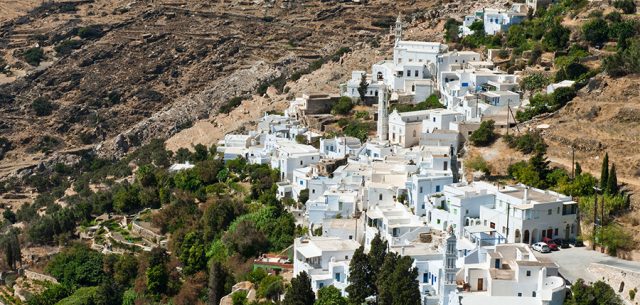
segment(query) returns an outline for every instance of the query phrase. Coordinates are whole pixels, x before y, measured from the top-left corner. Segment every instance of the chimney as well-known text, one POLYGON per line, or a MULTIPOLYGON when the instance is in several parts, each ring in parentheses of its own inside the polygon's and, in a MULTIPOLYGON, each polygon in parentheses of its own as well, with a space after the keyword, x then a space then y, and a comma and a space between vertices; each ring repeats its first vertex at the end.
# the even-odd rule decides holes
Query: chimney
POLYGON ((524 189, 524 196, 523 200, 525 204, 528 202, 528 196, 529 188, 527 185, 524 189))

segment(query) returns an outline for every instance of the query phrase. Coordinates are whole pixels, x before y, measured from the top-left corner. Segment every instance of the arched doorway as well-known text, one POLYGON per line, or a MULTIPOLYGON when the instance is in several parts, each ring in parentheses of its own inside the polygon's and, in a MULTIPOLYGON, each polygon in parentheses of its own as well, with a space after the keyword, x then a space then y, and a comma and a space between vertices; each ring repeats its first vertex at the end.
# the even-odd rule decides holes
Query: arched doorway
POLYGON ((529 244, 530 240, 530 235, 529 230, 525 230, 524 233, 523 242, 527 244, 529 244))
POLYGON ((537 242, 537 236, 538 232, 537 229, 533 229, 535 230, 532 230, 531 238, 531 242, 532 244, 537 242))
POLYGON ((521 234, 519 229, 516 229, 515 232, 515 243, 520 243, 521 241, 521 234))

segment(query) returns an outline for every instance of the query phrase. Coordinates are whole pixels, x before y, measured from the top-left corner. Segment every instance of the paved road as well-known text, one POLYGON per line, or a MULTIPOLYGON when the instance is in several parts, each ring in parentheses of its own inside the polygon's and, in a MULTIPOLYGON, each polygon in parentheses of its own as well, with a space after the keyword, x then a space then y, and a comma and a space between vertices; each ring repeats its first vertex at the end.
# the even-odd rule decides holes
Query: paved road
POLYGON ((640 262, 628 261, 609 256, 599 252, 593 251, 586 247, 580 247, 576 248, 564 249, 546 254, 536 254, 543 257, 548 257, 554 260, 560 267, 560 273, 568 280, 572 282, 579 278, 583 278, 587 281, 595 281, 600 279, 600 275, 591 273, 586 269, 593 263, 597 263, 640 273, 640 262))

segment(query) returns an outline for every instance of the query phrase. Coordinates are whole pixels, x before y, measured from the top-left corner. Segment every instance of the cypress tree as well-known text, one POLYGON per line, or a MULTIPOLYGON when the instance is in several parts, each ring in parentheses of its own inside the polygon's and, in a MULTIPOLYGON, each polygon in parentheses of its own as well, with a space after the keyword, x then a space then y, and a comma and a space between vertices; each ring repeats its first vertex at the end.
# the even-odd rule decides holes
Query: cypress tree
POLYGON ((226 272, 220 262, 214 261, 211 265, 209 275, 209 281, 208 286, 209 290, 208 295, 208 305, 218 305, 225 292, 224 289, 226 278, 226 272))
POLYGON ((605 191, 608 183, 609 166, 608 165, 609 162, 608 159, 608 153, 606 153, 602 164, 600 180, 600 188, 605 191))
POLYGON ((285 305, 313 305, 315 301, 315 294, 311 287, 311 280, 306 272, 302 272, 296 277, 291 280, 291 285, 287 291, 283 303, 285 305))
POLYGON ((348 293, 349 302, 352 304, 363 304, 366 298, 374 294, 374 278, 372 278, 371 270, 368 256, 364 252, 364 247, 360 246, 355 252, 350 262, 349 277, 350 285, 345 289, 348 293))
MULTIPOLYGON (((378 273, 381 269, 387 255, 388 242, 381 238, 380 234, 377 234, 371 242, 371 248, 368 254, 371 273, 371 278, 375 281, 378 277, 378 273)), ((378 291, 377 284, 374 283, 374 292, 377 293, 378 291)))
POLYGON ((377 284, 379 288, 377 301, 379 305, 421 305, 419 286, 417 279, 418 273, 417 268, 412 267, 413 259, 407 256, 402 257, 394 253, 388 253, 378 275, 377 284))
POLYGON ((575 164, 575 175, 576 177, 582 174, 582 169, 579 163, 577 161, 575 164))
POLYGON ((608 176, 607 187, 607 192, 612 195, 614 195, 618 193, 618 186, 616 170, 615 164, 616 163, 612 164, 611 169, 608 176))

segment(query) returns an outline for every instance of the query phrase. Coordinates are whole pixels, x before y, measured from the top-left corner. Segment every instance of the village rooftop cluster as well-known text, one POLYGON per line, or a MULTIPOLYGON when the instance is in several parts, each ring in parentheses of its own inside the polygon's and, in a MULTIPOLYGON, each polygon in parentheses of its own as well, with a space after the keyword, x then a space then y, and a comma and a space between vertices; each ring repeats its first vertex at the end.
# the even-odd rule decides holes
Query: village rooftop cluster
MULTIPOLYGON (((377 102, 377 134, 363 143, 358 138, 343 136, 322 138, 322 120, 338 97, 325 94, 307 94, 291 102, 289 107, 283 114, 265 114, 256 129, 246 134, 228 134, 218 145, 226 161, 241 157, 253 164, 268 164, 279 171, 278 197, 305 201, 294 209, 298 224, 309 228, 310 236, 296 239, 293 248, 293 274, 308 272, 314 292, 325 286, 335 286, 345 295, 349 280, 349 263, 355 252, 362 244, 367 252, 376 234, 388 242, 389 251, 412 258, 417 270, 422 304, 562 304, 565 296, 565 282, 558 274, 558 265, 532 250, 531 245, 550 239, 576 240, 578 233, 577 204, 570 196, 522 185, 503 185, 482 181, 467 181, 463 175, 465 164, 456 158, 466 139, 485 120, 491 119, 501 124, 509 124, 511 109, 524 106, 517 89, 519 76, 498 70, 491 61, 492 54, 485 57, 476 52, 450 50, 446 44, 402 40, 402 23, 399 18, 393 31, 395 42, 392 59, 373 64, 371 72, 353 71, 351 79, 341 86, 341 95, 359 99, 359 85, 364 78, 369 85, 365 94, 369 102, 377 102), (417 104, 438 91, 445 109, 387 113, 391 102, 417 104), (319 139, 319 148, 307 144, 319 139)), ((527 9, 523 3, 508 10, 486 9, 466 18, 459 35, 469 34, 468 24, 482 17, 488 34, 506 30, 510 24, 519 22, 527 9)), ((541 3, 528 1, 531 10, 541 3)), ((187 164, 175 166, 174 170, 189 168, 187 164)), ((567 85, 554 83, 549 90, 567 85)))

